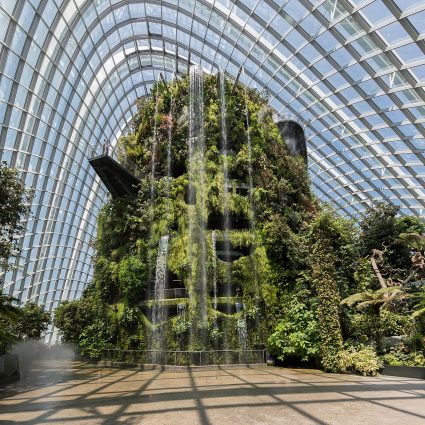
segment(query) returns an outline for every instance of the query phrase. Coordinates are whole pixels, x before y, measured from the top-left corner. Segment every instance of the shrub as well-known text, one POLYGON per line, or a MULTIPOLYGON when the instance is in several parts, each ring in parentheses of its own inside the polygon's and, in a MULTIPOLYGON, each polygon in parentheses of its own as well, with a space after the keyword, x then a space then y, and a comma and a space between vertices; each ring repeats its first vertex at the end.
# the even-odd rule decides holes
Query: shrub
POLYGON ((111 329, 110 331, 109 326, 103 319, 96 319, 93 324, 86 327, 81 333, 79 337, 79 343, 80 351, 82 356, 87 357, 94 359, 101 358, 102 350, 106 349, 113 348, 113 346, 111 342, 112 338, 111 329))
POLYGON ((402 343, 396 346, 391 348, 389 353, 382 356, 383 363, 393 366, 425 366, 425 355, 421 352, 409 352, 409 348, 402 343))
POLYGON ((128 256, 120 261, 118 269, 118 278, 121 290, 127 301, 132 304, 136 303, 143 298, 143 291, 145 288, 145 283, 147 276, 147 267, 137 256, 128 256))
POLYGON ((269 350, 271 354, 275 355, 278 359, 283 360, 290 356, 300 357, 302 361, 306 361, 319 354, 318 329, 318 323, 313 313, 304 303, 293 300, 288 310, 285 318, 278 323, 273 333, 268 340, 269 350))
POLYGON ((350 369, 365 376, 370 375, 374 376, 378 374, 379 370, 382 369, 383 365, 375 350, 372 346, 366 346, 361 344, 357 346, 347 346, 340 354, 341 368, 350 369))

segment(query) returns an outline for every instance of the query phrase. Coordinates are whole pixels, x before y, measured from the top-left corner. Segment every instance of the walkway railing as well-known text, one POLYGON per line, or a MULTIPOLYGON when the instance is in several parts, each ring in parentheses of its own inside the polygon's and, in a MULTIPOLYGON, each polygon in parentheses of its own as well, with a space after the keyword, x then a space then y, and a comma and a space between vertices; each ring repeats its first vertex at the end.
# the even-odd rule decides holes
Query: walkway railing
MULTIPOLYGON (((169 289, 164 289, 164 299, 165 299, 186 298, 188 294, 186 288, 167 288, 169 289)), ((155 297, 155 292, 154 290, 150 290, 148 294, 148 298, 150 299, 154 299, 155 297)))
POLYGON ((256 364, 266 364, 266 352, 264 349, 260 350, 223 350, 201 351, 166 351, 144 350, 129 350, 107 349, 102 351, 101 360, 105 361, 132 364, 155 364, 179 366, 202 366, 219 365, 256 364))
POLYGON ((135 163, 130 160, 121 152, 116 148, 111 145, 109 141, 106 141, 102 143, 98 143, 91 153, 92 157, 93 158, 104 155, 107 155, 113 159, 117 162, 129 172, 135 176, 140 179, 142 177, 135 163))

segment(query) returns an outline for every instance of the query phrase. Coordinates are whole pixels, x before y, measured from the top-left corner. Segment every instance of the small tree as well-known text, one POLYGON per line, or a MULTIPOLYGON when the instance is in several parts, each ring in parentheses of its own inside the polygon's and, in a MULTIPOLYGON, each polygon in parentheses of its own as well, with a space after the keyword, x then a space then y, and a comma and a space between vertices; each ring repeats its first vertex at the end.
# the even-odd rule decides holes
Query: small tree
MULTIPOLYGON (((32 198, 32 191, 25 189, 23 181, 19 178, 18 171, 9 167, 3 161, 0 165, 0 270, 7 270, 11 267, 9 261, 19 253, 18 242, 18 237, 22 235, 25 228, 22 220, 29 212, 29 203, 32 198)), ((4 353, 12 343, 16 341, 17 337, 12 328, 13 324, 20 318, 20 309, 14 305, 19 301, 11 296, 3 295, 0 291, 0 354, 4 353)))
POLYGON ((18 237, 23 233, 25 228, 22 219, 29 213, 29 203, 33 196, 32 191, 26 189, 23 182, 19 177, 17 170, 9 167, 5 162, 0 164, 0 268, 7 269, 10 267, 9 260, 19 253, 18 244, 18 237))
POLYGON ((294 296, 287 300, 288 304, 284 306, 284 318, 279 321, 273 332, 268 339, 269 352, 281 360, 291 357, 300 358, 303 362, 318 356, 320 349, 318 322, 315 313, 308 304, 294 296))
POLYGON ((354 251, 353 238, 353 231, 351 223, 335 215, 332 211, 325 209, 316 218, 311 226, 309 262, 309 271, 313 287, 317 295, 317 314, 322 367, 327 371, 336 372, 341 371, 340 354, 343 348, 343 342, 339 308, 341 283, 347 278, 341 270, 347 269, 348 260, 354 251))
POLYGON ((4 354, 11 345, 16 341, 16 337, 12 331, 10 325, 18 320, 19 314, 19 308, 13 304, 19 301, 6 295, 0 293, 0 355, 4 354))
POLYGON ((367 208, 366 209, 360 222, 360 226, 361 232, 359 241, 360 247, 360 254, 365 257, 369 257, 373 249, 381 249, 386 246, 389 254, 394 248, 394 243, 398 236, 396 224, 396 217, 400 208, 390 203, 382 202, 378 202, 367 208))
POLYGON ((43 332, 46 331, 48 326, 51 322, 50 313, 45 311, 44 308, 36 304, 37 303, 27 302, 20 310, 19 316, 13 327, 15 335, 19 339, 40 339, 43 332))
POLYGON ((64 342, 72 342, 78 344, 80 336, 86 326, 92 324, 96 316, 96 310, 94 307, 92 297, 83 298, 72 301, 64 301, 56 308, 54 318, 54 324, 59 330, 62 335, 64 342))

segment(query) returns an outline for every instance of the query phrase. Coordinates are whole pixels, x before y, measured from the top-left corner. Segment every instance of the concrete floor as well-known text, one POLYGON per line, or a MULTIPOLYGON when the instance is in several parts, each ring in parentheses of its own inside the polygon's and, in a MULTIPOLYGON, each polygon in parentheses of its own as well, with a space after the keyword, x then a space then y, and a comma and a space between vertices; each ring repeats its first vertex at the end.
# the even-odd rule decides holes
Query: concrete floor
POLYGON ((35 364, 31 372, 20 382, 0 388, 0 424, 111 424, 173 425, 192 424, 351 424, 391 424, 404 425, 425 424, 425 381, 391 377, 373 378, 348 375, 326 374, 316 370, 303 370, 272 368, 242 368, 207 370, 161 371, 142 371, 102 368, 76 361, 52 361, 35 364))

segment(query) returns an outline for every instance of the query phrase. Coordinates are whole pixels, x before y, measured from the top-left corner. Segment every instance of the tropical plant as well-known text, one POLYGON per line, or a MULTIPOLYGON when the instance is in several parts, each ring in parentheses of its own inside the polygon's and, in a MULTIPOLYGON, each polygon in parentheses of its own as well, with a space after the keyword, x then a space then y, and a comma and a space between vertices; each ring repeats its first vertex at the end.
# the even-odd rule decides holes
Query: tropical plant
POLYGON ((284 360, 290 357, 295 357, 305 361, 318 356, 320 351, 318 322, 313 311, 305 303, 298 301, 295 297, 291 299, 285 313, 285 317, 279 321, 273 332, 268 339, 268 348, 270 353, 280 360, 284 360))
POLYGON ((425 356, 423 352, 415 351, 411 351, 409 347, 402 343, 401 343, 390 349, 389 353, 385 354, 381 357, 385 364, 393 366, 420 366, 425 367, 425 356))
POLYGON ((24 228, 23 220, 29 211, 29 204, 33 195, 32 191, 26 189, 23 182, 20 178, 17 170, 9 167, 3 161, 0 165, 0 268, 6 269, 10 267, 9 260, 19 254, 18 241, 18 237, 23 234, 24 228))
POLYGON ((20 311, 19 307, 15 304, 19 303, 19 300, 11 296, 4 294, 0 292, 0 318, 7 319, 12 321, 16 321, 19 317, 19 313, 20 311))
POLYGON ((412 314, 413 317, 418 319, 424 316, 425 316, 425 288, 423 285, 418 291, 412 294, 412 299, 415 301, 414 310, 412 314))
POLYGON ((62 337, 64 342, 78 343, 79 341, 80 335, 86 327, 90 325, 97 317, 103 314, 98 302, 93 296, 87 296, 78 300, 62 302, 55 310, 54 318, 53 322, 55 327, 57 327, 62 337))
POLYGON ((361 344, 356 346, 350 345, 346 346, 341 352, 340 356, 341 366, 344 369, 350 369, 363 375, 370 375, 374 376, 377 375, 383 366, 382 362, 377 355, 375 349, 372 347, 361 344))
POLYGON ((112 340, 113 336, 109 325, 106 321, 99 318, 96 318, 93 323, 84 328, 79 336, 79 346, 81 355, 93 359, 97 359, 101 357, 102 351, 109 348, 113 348, 112 340))
POLYGON ((378 308, 380 310, 391 310, 394 306, 395 302, 407 298, 408 294, 403 286, 392 286, 394 287, 382 288, 375 291, 370 290, 354 294, 347 297, 341 301, 341 305, 346 305, 350 307, 355 306, 359 309, 363 309, 371 306, 374 309, 378 308))
POLYGON ((13 327, 14 332, 18 339, 26 340, 27 339, 40 339, 43 332, 46 331, 51 321, 50 313, 44 310, 44 308, 35 303, 28 302, 20 309, 18 318, 13 327))
POLYGON ((18 320, 20 311, 19 307, 14 304, 20 301, 12 297, 4 294, 0 292, 0 355, 6 353, 8 349, 11 345, 17 341, 16 335, 12 332, 11 325, 18 320))

